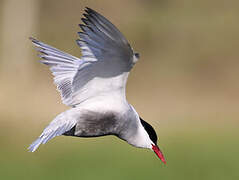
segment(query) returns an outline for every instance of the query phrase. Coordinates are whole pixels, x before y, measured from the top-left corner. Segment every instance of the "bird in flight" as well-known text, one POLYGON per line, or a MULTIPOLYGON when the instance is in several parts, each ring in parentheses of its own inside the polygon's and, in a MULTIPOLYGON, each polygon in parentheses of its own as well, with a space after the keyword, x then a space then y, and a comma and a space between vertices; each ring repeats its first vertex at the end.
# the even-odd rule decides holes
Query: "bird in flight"
POLYGON ((160 159, 165 163, 165 159, 157 144, 157 135, 153 127, 141 118, 133 107, 127 102, 125 92, 127 79, 130 71, 139 58, 139 54, 135 53, 122 33, 108 20, 97 12, 89 8, 86 8, 82 20, 84 24, 79 25, 82 31, 78 33, 80 38, 76 41, 82 52, 81 58, 78 58, 57 49, 33 38, 29 38, 37 48, 42 63, 49 66, 54 77, 54 81, 61 96, 62 102, 72 108, 60 114, 44 129, 42 133, 29 147, 29 151, 33 152, 38 148, 40 144, 44 144, 54 137, 62 135, 81 137, 96 137, 110 135, 114 135, 132 145, 136 147, 149 149, 153 150, 160 159))

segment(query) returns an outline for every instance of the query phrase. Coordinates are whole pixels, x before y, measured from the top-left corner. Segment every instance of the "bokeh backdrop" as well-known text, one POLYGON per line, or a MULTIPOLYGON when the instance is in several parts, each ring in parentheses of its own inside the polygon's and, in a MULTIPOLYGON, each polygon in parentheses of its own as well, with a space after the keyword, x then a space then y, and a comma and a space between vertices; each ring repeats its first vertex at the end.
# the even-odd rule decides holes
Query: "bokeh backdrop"
POLYGON ((129 179, 145 179, 210 180, 239 179, 239 140, 239 60, 239 25, 238 21, 239 13, 239 1, 211 0, 123 0, 119 1, 110 0, 0 0, 0 179, 48 180, 82 179, 86 180, 97 179, 112 179, 116 180, 129 179), (46 125, 58 114, 68 108, 61 103, 60 96, 53 83, 52 76, 47 67, 39 63, 37 54, 28 38, 32 36, 58 48, 79 57, 81 53, 75 42, 81 21, 82 14, 85 6, 93 8, 108 18, 120 29, 130 42, 135 51, 140 52, 141 58, 132 71, 128 81, 127 90, 127 98, 145 120, 151 123, 156 129, 160 138, 159 144, 165 155, 167 161, 167 165, 162 164, 151 151, 147 150, 134 148, 114 137, 106 137, 87 139, 68 137, 58 137, 41 147, 34 153, 27 152, 27 147, 41 132, 46 125))

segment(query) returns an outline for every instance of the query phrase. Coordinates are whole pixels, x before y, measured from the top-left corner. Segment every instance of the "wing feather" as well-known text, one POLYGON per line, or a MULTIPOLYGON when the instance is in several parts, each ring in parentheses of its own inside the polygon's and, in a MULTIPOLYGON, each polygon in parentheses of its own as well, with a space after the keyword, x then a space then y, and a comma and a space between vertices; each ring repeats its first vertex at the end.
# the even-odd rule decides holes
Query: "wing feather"
POLYGON ((80 59, 39 41, 33 38, 30 38, 40 54, 41 62, 49 66, 54 76, 54 81, 57 86, 57 89, 60 91, 63 103, 70 106, 74 106, 81 103, 81 102, 99 95, 118 90, 124 88, 124 93, 128 74, 134 64, 133 51, 128 42, 120 31, 109 21, 104 17, 95 11, 89 8, 86 8, 82 21, 85 23, 79 25, 82 31, 77 33, 81 39, 75 40, 81 49, 82 55, 80 59))
POLYGON ((72 100, 71 96, 72 92, 72 86, 73 78, 77 72, 80 67, 81 64, 86 63, 81 60, 80 59, 68 54, 61 51, 48 45, 33 38, 29 38, 37 48, 37 51, 41 53, 39 56, 42 60, 40 62, 44 64, 49 65, 53 75, 54 75, 54 82, 57 86, 57 90, 61 93, 61 97, 64 104, 69 105, 71 105, 72 100))

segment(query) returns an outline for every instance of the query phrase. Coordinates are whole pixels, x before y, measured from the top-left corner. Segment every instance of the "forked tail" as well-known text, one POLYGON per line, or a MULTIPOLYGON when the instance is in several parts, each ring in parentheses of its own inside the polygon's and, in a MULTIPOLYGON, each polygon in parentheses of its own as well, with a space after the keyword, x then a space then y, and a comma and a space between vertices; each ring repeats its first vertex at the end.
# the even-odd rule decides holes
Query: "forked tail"
POLYGON ((42 133, 28 148, 28 149, 30 152, 34 152, 41 144, 45 144, 47 142, 51 139, 57 136, 59 136, 63 134, 68 131, 75 126, 76 122, 72 119, 70 119, 66 118, 65 113, 66 112, 64 112, 59 115, 44 129, 42 133))

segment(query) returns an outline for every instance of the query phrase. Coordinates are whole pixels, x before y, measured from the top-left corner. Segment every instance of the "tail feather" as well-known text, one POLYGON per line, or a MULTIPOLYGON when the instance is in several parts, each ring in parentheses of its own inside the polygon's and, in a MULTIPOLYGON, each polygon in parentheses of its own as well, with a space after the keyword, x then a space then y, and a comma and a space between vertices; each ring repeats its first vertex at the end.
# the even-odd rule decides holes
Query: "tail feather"
POLYGON ((33 152, 39 147, 42 142, 43 138, 42 140, 40 137, 36 139, 28 148, 29 152, 33 152))
POLYGON ((28 147, 28 149, 30 152, 34 152, 41 144, 45 144, 46 143, 51 139, 57 136, 59 136, 63 134, 71 129, 75 126, 76 122, 72 119, 70 120, 66 118, 65 117, 64 113, 63 113, 59 115, 43 130, 43 131, 41 135, 28 147))

